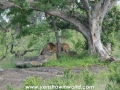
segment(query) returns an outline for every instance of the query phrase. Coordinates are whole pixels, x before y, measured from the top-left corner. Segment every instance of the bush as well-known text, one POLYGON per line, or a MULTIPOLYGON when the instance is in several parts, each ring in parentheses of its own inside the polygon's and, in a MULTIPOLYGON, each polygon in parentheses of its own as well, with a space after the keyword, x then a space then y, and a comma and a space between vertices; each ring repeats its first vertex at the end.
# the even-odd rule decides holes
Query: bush
POLYGON ((95 81, 95 75, 93 74, 89 74, 91 73, 87 70, 85 71, 83 71, 82 75, 83 73, 83 79, 85 83, 85 85, 93 85, 95 81))
POLYGON ((114 63, 112 63, 112 64, 108 66, 108 70, 109 72, 108 76, 109 82, 112 84, 107 84, 106 86, 106 90, 111 90, 112 89, 113 90, 119 90, 120 86, 120 63, 118 62, 114 63), (109 89, 109 88, 110 88, 110 89, 109 89))

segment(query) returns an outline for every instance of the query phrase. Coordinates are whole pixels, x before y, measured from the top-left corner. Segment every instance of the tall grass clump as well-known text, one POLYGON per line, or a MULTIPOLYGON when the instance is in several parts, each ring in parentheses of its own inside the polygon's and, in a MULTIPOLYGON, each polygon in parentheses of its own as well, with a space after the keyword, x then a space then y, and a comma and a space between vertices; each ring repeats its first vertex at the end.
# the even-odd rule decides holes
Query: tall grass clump
POLYGON ((104 65, 104 63, 100 62, 96 59, 98 59, 96 56, 92 55, 87 56, 82 58, 79 58, 79 56, 74 57, 67 55, 63 55, 62 57, 55 61, 56 60, 49 60, 46 64, 45 62, 45 66, 52 67, 50 66, 55 67, 55 66, 60 67, 72 67, 70 68, 77 67, 85 66, 96 65, 104 65))
POLYGON ((10 56, 8 57, 7 57, 1 61, 0 62, 0 68, 4 69, 15 68, 14 62, 15 58, 10 56))
POLYGON ((114 62, 116 63, 111 63, 108 67, 108 72, 109 72, 108 76, 109 82, 106 86, 106 89, 104 90, 120 90, 120 62, 114 62))
POLYGON ((89 74, 91 73, 87 70, 85 70, 84 72, 83 70, 82 76, 83 74, 83 79, 85 83, 85 85, 93 85, 95 82, 95 75, 93 74, 89 74))

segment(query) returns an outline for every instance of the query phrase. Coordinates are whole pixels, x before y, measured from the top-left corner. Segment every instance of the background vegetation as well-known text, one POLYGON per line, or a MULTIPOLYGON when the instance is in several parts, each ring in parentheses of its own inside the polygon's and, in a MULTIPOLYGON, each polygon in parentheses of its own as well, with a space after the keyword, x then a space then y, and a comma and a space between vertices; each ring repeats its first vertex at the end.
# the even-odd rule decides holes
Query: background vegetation
MULTIPOLYGON (((83 74, 71 74, 69 70, 65 70, 63 76, 59 78, 54 78, 51 80, 44 80, 43 82, 42 78, 30 77, 26 78, 20 90, 25 90, 25 86, 30 85, 53 85, 71 85, 79 83, 77 82, 82 82, 80 84, 85 85, 93 85, 95 86, 95 90, 101 90, 101 87, 105 89, 106 90, 119 90, 120 86, 120 69, 119 62, 114 63, 107 63, 99 62, 98 59, 97 55, 88 55, 87 51, 86 50, 86 42, 82 35, 74 30, 73 29, 72 25, 70 25, 71 29, 61 29, 62 26, 62 28, 69 23, 60 21, 56 24, 60 27, 58 32, 62 37, 62 42, 69 43, 71 51, 75 51, 79 54, 75 56, 62 55, 57 61, 52 60, 48 62, 43 66, 48 67, 65 67, 70 68, 77 67, 77 68, 97 65, 104 66, 108 67, 106 71, 101 72, 101 74, 94 75, 87 71, 87 70, 81 73, 83 74)), ((0 68, 4 69, 15 68, 14 62, 18 57, 15 56, 15 53, 10 52, 12 51, 21 53, 25 50, 30 50, 34 49, 34 51, 30 52, 28 52, 23 56, 20 57, 23 58, 35 56, 38 56, 41 49, 45 46, 47 42, 56 42, 55 34, 53 28, 47 20, 48 19, 43 19, 43 16, 39 17, 37 15, 39 14, 44 15, 39 12, 31 12, 30 10, 20 11, 18 9, 12 8, 9 12, 9 9, 4 12, 1 12, 2 14, 0 18, 1 20, 0 22, 3 26, 0 31, 0 58, 1 56, 0 63, 0 68), (6 23, 5 19, 3 19, 4 14, 5 15, 12 21, 10 23, 6 23), (23 14, 27 12, 27 17, 23 14), (13 44, 14 48, 12 50, 12 46, 13 44), (35 15, 38 18, 34 18, 35 15), (31 21, 31 23, 29 22, 27 21, 31 21), (18 14, 17 16, 15 15, 18 14), (25 18, 23 19, 20 18, 25 18)), ((106 46, 106 42, 110 42, 112 45, 112 51, 113 55, 117 58, 120 58, 120 11, 120 7, 116 6, 110 11, 109 11, 104 20, 103 25, 102 41, 106 46)), ((15 90, 13 89, 8 84, 7 89, 10 90, 15 90)), ((50 8, 49 3, 46 8, 44 6, 44 9, 50 8)), ((83 11, 79 11, 77 12, 81 12, 83 11)))

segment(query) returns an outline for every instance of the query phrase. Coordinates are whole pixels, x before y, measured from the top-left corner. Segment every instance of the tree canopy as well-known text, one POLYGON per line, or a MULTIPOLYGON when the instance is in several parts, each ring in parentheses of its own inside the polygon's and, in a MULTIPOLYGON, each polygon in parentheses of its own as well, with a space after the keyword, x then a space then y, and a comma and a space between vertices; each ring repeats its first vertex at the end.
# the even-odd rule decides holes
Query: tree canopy
MULTIPOLYGON (((63 29, 68 29, 72 28, 77 31, 81 33, 85 38, 87 42, 88 48, 90 51, 91 49, 91 53, 98 53, 100 58, 101 57, 107 59, 113 60, 114 59, 103 45, 101 41, 102 23, 104 23, 103 20, 108 11, 109 11, 118 0, 7 0, 3 1, 0 1, 0 5, 1 13, 5 11, 6 11, 10 21, 8 25, 6 25, 7 28, 11 27, 13 29, 16 31, 17 31, 17 37, 19 37, 22 35, 24 36, 28 34, 33 34, 40 35, 41 31, 43 33, 44 31, 50 29, 48 28, 52 28, 51 25, 51 16, 54 16, 57 22, 56 24, 58 28, 63 29), (46 19, 47 21, 44 20, 46 19)), ((113 13, 108 13, 111 14, 111 18, 113 15, 113 13)))

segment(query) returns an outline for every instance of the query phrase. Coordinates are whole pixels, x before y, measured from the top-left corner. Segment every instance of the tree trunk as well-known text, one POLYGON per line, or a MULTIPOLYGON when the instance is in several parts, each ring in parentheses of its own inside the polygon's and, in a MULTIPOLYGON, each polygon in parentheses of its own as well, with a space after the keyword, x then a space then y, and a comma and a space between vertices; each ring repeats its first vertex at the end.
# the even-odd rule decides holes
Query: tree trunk
POLYGON ((117 59, 113 58, 109 52, 106 47, 104 47, 101 41, 101 35, 100 37, 101 31, 101 26, 99 25, 99 21, 100 22, 98 17, 96 18, 91 17, 93 18, 89 20, 89 26, 90 24, 89 28, 89 32, 87 36, 88 37, 84 37, 87 39, 88 45, 88 49, 92 50, 91 51, 91 53, 97 53, 99 55, 100 59, 100 61, 104 61, 108 60, 113 61, 117 59))
POLYGON ((52 20, 54 28, 56 40, 57 50, 56 55, 57 53, 57 58, 61 57, 60 56, 61 50, 61 43, 59 37, 58 32, 54 18, 53 16, 52 19, 52 20))
MULTIPOLYGON (((101 40, 99 36, 94 36, 93 38, 94 42, 93 43, 91 39, 88 39, 88 46, 92 53, 95 53, 99 55, 99 60, 102 61, 115 61, 116 60, 111 54, 110 52, 109 54, 109 52, 105 46, 103 46, 103 43, 102 45, 101 40)), ((92 36, 87 37, 89 38, 92 36)), ((98 32, 97 34, 99 34, 98 32)))
POLYGON ((79 2, 76 2, 76 3, 78 6, 80 8, 84 10, 85 10, 87 16, 86 21, 89 21, 86 23, 82 23, 82 17, 78 16, 80 15, 75 14, 72 16, 68 14, 58 10, 52 10, 45 12, 53 16, 56 16, 71 23, 76 29, 76 31, 78 31, 84 36, 87 41, 88 45, 88 49, 92 50, 91 51, 91 53, 95 53, 99 55, 101 61, 111 60, 110 61, 116 60, 116 59, 112 57, 112 56, 108 51, 103 45, 101 41, 101 37, 100 35, 102 31, 101 32, 102 22, 108 10, 114 5, 117 0, 112 0, 114 1, 108 0, 102 0, 104 1, 99 0, 99 1, 95 3, 89 4, 88 0, 81 0, 81 2, 83 5, 83 7, 81 7, 79 2))

